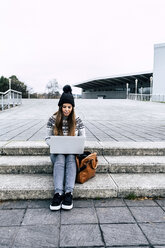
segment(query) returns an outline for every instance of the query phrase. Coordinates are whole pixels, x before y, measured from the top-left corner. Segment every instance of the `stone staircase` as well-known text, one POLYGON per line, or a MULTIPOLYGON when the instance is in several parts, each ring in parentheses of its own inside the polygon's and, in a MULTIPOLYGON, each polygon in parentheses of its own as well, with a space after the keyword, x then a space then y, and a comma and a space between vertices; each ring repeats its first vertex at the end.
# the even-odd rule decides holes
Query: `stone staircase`
MULTIPOLYGON (((99 161, 96 176, 83 184, 75 184, 74 197, 77 198, 97 198, 120 197, 136 196, 159 197, 157 196, 165 197, 165 142, 88 142, 87 140, 85 150, 94 151, 98 152, 98 159, 99 161)), ((19 199, 51 199, 54 193, 53 186, 53 178, 52 174, 53 168, 49 156, 49 149, 44 141, 13 141, 9 142, 0 142, 0 200, 19 199)))

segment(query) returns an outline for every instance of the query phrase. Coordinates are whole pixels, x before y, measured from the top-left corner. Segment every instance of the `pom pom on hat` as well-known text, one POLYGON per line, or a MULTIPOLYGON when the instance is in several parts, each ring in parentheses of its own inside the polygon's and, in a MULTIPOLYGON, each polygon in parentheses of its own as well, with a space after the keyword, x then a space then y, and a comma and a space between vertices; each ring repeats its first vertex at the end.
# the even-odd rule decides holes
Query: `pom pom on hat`
POLYGON ((59 101, 58 106, 61 106, 65 103, 70 103, 73 107, 75 106, 74 99, 72 93, 72 89, 70 85, 65 85, 63 88, 63 92, 59 101))
POLYGON ((63 88, 64 93, 72 93, 72 90, 70 85, 65 85, 63 88))

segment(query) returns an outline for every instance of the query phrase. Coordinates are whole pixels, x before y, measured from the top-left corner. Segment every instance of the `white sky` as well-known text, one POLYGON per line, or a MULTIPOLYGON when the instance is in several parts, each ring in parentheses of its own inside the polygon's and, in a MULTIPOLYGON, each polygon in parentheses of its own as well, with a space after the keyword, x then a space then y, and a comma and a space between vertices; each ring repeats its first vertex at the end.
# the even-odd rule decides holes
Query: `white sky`
POLYGON ((154 44, 165 42, 165 1, 163 0, 0 0, 0 76, 8 77, 14 74, 23 82, 38 92, 43 92, 47 83, 53 79, 57 79, 60 85, 71 84, 71 85, 99 77, 104 77, 123 74, 147 71, 152 71, 153 67, 154 44))

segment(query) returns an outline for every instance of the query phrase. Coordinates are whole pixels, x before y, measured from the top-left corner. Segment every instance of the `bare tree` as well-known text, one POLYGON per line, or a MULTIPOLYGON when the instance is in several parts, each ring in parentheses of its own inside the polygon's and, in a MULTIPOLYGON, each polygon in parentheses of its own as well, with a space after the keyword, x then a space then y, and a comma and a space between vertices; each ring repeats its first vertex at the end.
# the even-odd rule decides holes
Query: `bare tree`
POLYGON ((48 98, 59 98, 60 96, 60 92, 59 94, 60 87, 56 79, 52 79, 54 80, 49 81, 47 85, 46 86, 46 92, 48 96, 48 98))

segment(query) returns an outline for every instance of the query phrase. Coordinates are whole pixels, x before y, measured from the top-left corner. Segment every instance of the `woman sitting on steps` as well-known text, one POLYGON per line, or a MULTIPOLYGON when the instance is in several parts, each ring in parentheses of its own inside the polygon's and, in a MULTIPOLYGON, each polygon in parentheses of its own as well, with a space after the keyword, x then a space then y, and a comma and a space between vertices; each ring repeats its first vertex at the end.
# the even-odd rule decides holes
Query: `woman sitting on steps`
MULTIPOLYGON (((51 154, 50 157, 52 162, 54 166, 53 173, 55 193, 50 206, 50 210, 56 210, 63 209, 68 210, 73 208, 73 203, 72 199, 76 176, 76 162, 75 155, 71 154, 51 154)), ((49 118, 47 125, 47 136, 45 140, 49 144, 47 139, 52 135, 69 136, 85 136, 85 128, 81 119, 75 116, 75 112, 74 109, 75 105, 71 87, 67 84, 63 89, 63 93, 58 103, 59 109, 54 115, 49 118)))

